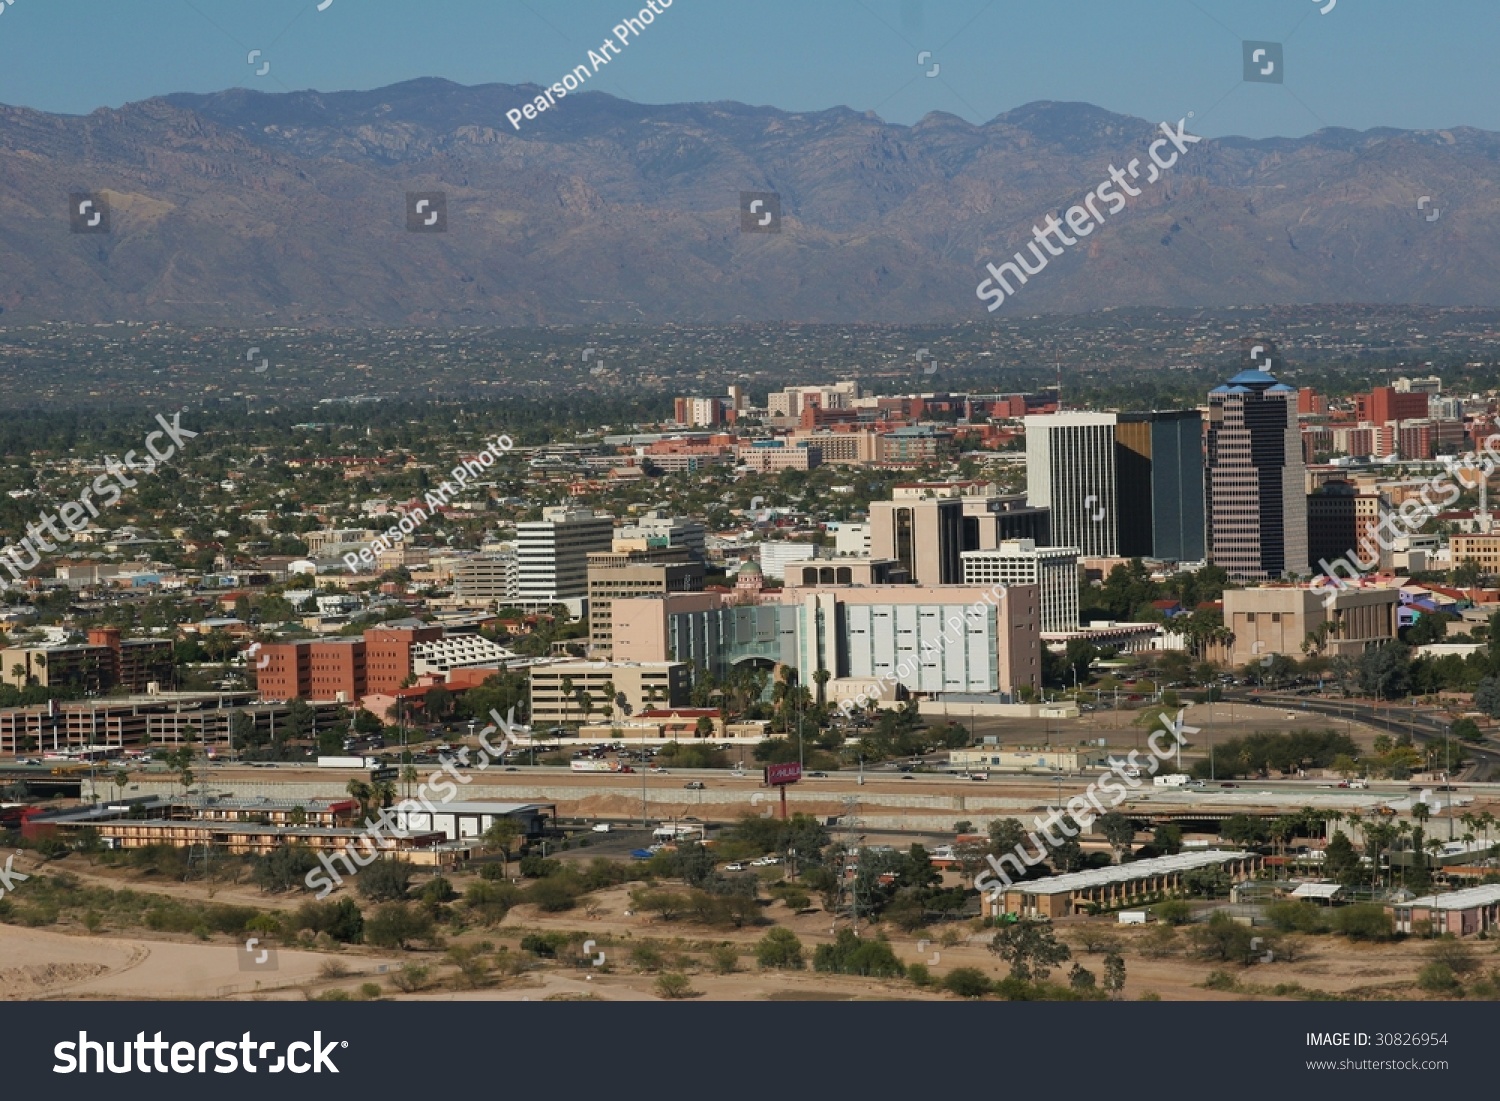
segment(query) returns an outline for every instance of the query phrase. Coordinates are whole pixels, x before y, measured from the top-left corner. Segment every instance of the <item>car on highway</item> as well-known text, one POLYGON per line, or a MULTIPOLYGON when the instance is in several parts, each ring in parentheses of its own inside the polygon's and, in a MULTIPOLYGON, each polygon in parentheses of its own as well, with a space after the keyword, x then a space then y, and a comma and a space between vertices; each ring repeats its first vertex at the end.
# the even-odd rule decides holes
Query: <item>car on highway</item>
POLYGON ((809 778, 827 778, 828 773, 821 771, 814 771, 807 774, 809 778))
POLYGON ((651 773, 656 774, 664 774, 668 773, 668 770, 662 767, 653 765, 647 770, 651 773))
POLYGON ((1229 789, 1238 787, 1238 785, 1232 782, 1225 782, 1218 785, 1222 788, 1229 789))
POLYGON ((591 832, 598 833, 608 833, 612 832, 612 824, 604 822, 596 823, 591 827, 591 832))

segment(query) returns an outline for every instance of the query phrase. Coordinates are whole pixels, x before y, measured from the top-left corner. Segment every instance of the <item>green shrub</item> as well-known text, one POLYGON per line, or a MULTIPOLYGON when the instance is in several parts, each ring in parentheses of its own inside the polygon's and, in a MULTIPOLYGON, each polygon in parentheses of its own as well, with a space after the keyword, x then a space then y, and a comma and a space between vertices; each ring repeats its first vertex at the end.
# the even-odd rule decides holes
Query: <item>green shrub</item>
POLYGON ((789 929, 775 928, 769 931, 756 946, 757 961, 761 967, 771 969, 785 969, 802 970, 805 965, 803 954, 803 947, 799 939, 789 929))
POLYGON ((658 976, 655 984, 656 994, 665 999, 679 999, 694 996, 697 992, 692 989, 690 981, 686 975, 676 972, 669 972, 658 976))
POLYGON ((980 998, 991 992, 992 984, 989 978, 979 969, 970 967, 961 967, 953 970, 943 977, 940 983, 942 989, 963 998, 980 998))
POLYGON ((1394 935, 1393 918, 1380 905, 1371 903, 1360 903, 1336 909, 1332 912, 1333 926, 1335 931, 1353 940, 1368 940, 1381 941, 1391 939, 1394 935))
POLYGON ((1177 899, 1169 899, 1155 904, 1153 910, 1158 920, 1174 926, 1183 925, 1191 921, 1193 912, 1190 904, 1185 901, 1177 899))
POLYGON ((1417 985, 1427 993, 1450 995, 1458 991, 1461 985, 1452 968, 1444 962, 1433 962, 1425 965, 1418 974, 1417 985))

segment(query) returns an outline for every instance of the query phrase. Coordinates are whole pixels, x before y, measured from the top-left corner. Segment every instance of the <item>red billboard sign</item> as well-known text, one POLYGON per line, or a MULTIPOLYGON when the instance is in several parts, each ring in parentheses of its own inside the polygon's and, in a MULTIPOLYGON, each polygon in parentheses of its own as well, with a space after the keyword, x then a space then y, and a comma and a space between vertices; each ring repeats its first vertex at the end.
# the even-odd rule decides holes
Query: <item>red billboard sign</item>
POLYGON ((766 766, 764 773, 766 786, 782 786, 800 781, 802 774, 802 767, 800 763, 792 762, 793 763, 773 764, 766 766))

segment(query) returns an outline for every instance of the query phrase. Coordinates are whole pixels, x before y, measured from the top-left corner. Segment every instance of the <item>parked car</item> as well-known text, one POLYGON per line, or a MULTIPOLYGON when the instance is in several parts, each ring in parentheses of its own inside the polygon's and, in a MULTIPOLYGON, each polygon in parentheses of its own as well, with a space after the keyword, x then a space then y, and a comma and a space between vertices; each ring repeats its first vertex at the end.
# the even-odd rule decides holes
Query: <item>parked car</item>
POLYGON ((707 786, 701 781, 695 781, 688 781, 684 786, 685 789, 690 790, 704 790, 707 786))
POLYGON ((736 861, 726 865, 724 870, 730 872, 738 872, 746 870, 746 866, 743 862, 736 861))

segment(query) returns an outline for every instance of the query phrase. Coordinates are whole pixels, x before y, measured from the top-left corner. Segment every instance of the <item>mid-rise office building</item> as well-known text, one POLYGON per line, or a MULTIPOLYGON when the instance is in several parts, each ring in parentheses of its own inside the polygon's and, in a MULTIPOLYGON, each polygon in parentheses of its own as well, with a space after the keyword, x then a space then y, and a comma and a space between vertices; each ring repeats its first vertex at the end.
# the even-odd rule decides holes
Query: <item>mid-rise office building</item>
POLYGON ((518 556, 512 551, 458 561, 452 568, 454 598, 462 602, 478 604, 496 603, 502 605, 517 600, 520 595, 520 566, 518 556))
POLYGON ((1023 585, 1036 586, 1039 596, 1042 632, 1072 631, 1079 628, 1079 552, 1077 548, 1040 547, 1030 540, 1005 542, 993 550, 967 551, 963 553, 964 584, 972 587, 1002 585, 1009 587, 1023 585))
POLYGON ((1296 413, 1297 392, 1267 372, 1254 368, 1243 371, 1209 393, 1207 516, 1210 559, 1237 580, 1271 579, 1304 572, 1309 557, 1304 463, 1296 413))
POLYGON ((902 492, 923 488, 897 486, 895 500, 871 502, 869 518, 871 534, 870 545, 873 557, 895 559, 918 584, 959 584, 962 580, 963 567, 960 556, 965 547, 965 500, 947 487, 933 486, 930 493, 902 492))
MULTIPOLYGON (((414 672, 413 649, 419 644, 437 642, 444 637, 444 628, 417 624, 414 620, 406 620, 402 626, 386 624, 364 631, 366 683, 364 691, 371 693, 392 693, 402 686, 414 672)), ((323 699, 332 697, 318 696, 323 699)))
POLYGON ((590 627, 590 650, 593 656, 607 660, 612 656, 612 608, 613 599, 702 590, 705 573, 703 563, 692 558, 687 547, 659 547, 650 549, 596 553, 588 555, 588 608, 590 627))
POLYGON ((961 585, 898 585, 803 588, 790 586, 779 595, 795 634, 798 683, 813 686, 820 669, 831 675, 822 691, 830 701, 857 697, 885 679, 889 687, 878 697, 889 704, 903 692, 928 695, 980 693, 1013 696, 1023 685, 1034 690, 1040 686, 1040 616, 1038 591, 1033 585, 999 589, 961 585))
POLYGON ((639 551, 663 547, 684 548, 699 562, 706 561, 706 530, 703 524, 692 520, 672 516, 661 509, 643 513, 635 522, 615 530, 612 547, 616 551, 639 551))
POLYGON ((681 707, 687 703, 691 684, 691 666, 681 662, 630 663, 620 662, 576 661, 534 665, 530 670, 532 728, 543 728, 552 723, 581 723, 595 720, 604 721, 655 707, 681 707))
POLYGON ((338 701, 353 704, 369 693, 389 694, 405 684, 414 672, 413 650, 419 645, 444 639, 444 628, 423 625, 401 626, 384 625, 366 630, 363 637, 335 638, 267 644, 258 649, 256 687, 261 697, 268 700, 338 701))
POLYGON ((134 693, 146 692, 153 686, 166 687, 173 677, 175 666, 172 641, 159 639, 123 639, 118 628, 95 628, 88 632, 88 642, 80 644, 25 646, 0 649, 0 683, 22 688, 30 685, 48 688, 71 687, 97 693, 120 687, 134 693))
POLYGON ((1387 568, 1391 565, 1391 548, 1377 535, 1377 528, 1385 512, 1385 496, 1377 492, 1363 492, 1348 481, 1332 478, 1307 496, 1309 554, 1308 573, 1319 574, 1327 572, 1324 562, 1331 564, 1342 558, 1359 559, 1359 572, 1387 568))
POLYGON ((516 545, 519 568, 518 602, 525 606, 542 606, 571 603, 580 606, 588 591, 588 554, 611 550, 614 533, 614 518, 591 510, 556 507, 543 510, 543 520, 518 523, 516 545))
POLYGON ((1300 659, 1310 635, 1329 625, 1318 647, 1323 656, 1358 655, 1371 647, 1396 639, 1399 593, 1392 589, 1345 589, 1331 595, 1301 586, 1267 586, 1243 589, 1226 589, 1223 595, 1223 625, 1233 634, 1229 658, 1232 665, 1245 665, 1277 654, 1300 659))

